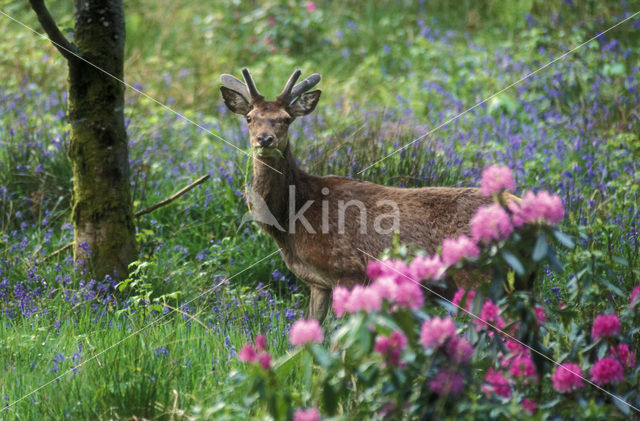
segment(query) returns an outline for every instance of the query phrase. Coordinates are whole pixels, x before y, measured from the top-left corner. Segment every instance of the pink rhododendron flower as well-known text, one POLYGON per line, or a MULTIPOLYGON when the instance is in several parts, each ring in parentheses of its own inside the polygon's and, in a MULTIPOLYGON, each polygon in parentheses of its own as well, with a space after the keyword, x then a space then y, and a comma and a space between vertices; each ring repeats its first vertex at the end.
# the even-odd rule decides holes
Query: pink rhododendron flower
POLYGON ((594 341, 598 340, 600 338, 612 336, 620 332, 620 322, 618 318, 615 314, 602 314, 596 316, 592 328, 591 334, 594 341))
POLYGON ((262 351, 266 350, 266 337, 263 335, 258 335, 255 340, 255 347, 257 351, 262 351))
POLYGON ((466 338, 462 337, 453 336, 447 343, 445 348, 448 356, 454 364, 468 363, 470 361, 474 351, 473 347, 466 338))
MULTIPOLYGON (((509 361, 509 371, 511 375, 517 378, 531 378, 535 381, 537 380, 537 376, 535 367, 532 360, 531 360, 530 356, 521 355, 511 358, 509 361)), ((525 379, 525 384, 527 381, 525 379)))
POLYGON ((510 353, 515 356, 529 356, 529 349, 522 345, 518 342, 510 339, 506 339, 505 341, 505 345, 507 349, 509 349, 510 353))
POLYGON ((573 390, 583 387, 583 372, 577 364, 573 363, 564 363, 559 366, 557 366, 551 378, 555 390, 561 393, 571 392, 573 390))
POLYGON ((440 369, 433 380, 429 381, 429 389, 440 395, 457 395, 461 393, 464 387, 464 377, 460 374, 444 369, 440 369))
POLYGON ((500 310, 498 306, 493 303, 489 298, 485 302, 478 317, 480 319, 475 319, 474 322, 477 326, 477 331, 482 329, 489 324, 493 325, 496 329, 503 329, 505 325, 504 319, 500 315, 500 310))
POLYGON ((257 335, 254 346, 248 344, 244 346, 238 354, 238 359, 242 362, 259 363, 263 369, 267 370, 271 368, 271 357, 266 351, 266 337, 263 335, 257 335))
POLYGON ((493 240, 500 240, 508 237, 513 230, 509 215, 499 204, 495 203, 487 206, 480 207, 471 220, 471 233, 473 240, 478 243, 481 241, 488 243, 493 240))
POLYGON ((314 407, 306 410, 300 408, 295 411, 293 417, 293 421, 320 421, 321 417, 318 409, 314 407))
POLYGON ((521 226, 527 223, 534 223, 543 219, 543 209, 538 205, 537 196, 533 191, 527 191, 521 199, 520 203, 510 202, 508 206, 513 213, 513 224, 517 227, 521 226))
POLYGON ((409 265, 404 261, 400 259, 388 259, 381 261, 370 261, 367 266, 366 274, 373 282, 382 278, 389 278, 397 281, 406 280, 410 270, 409 265))
POLYGON ((263 369, 267 370, 271 368, 271 358, 269 354, 265 352, 262 353, 258 355, 258 361, 263 369))
POLYGON ((624 379, 623 372, 623 368, 619 361, 610 357, 605 357, 595 363, 590 372, 591 374, 591 379, 595 384, 602 385, 621 381, 624 379))
POLYGON ((269 17, 268 20, 268 24, 270 25, 274 25, 276 22, 275 18, 271 17, 269 17))
POLYGON ((527 399, 523 399, 522 404, 523 408, 528 411, 530 415, 533 415, 535 412, 537 404, 535 401, 527 399))
POLYGON ((358 285, 351 290, 349 298, 346 304, 346 310, 353 313, 363 310, 367 312, 379 311, 381 308, 382 298, 376 289, 369 287, 365 287, 358 285))
POLYGON ((459 262, 464 258, 476 258, 479 254, 479 250, 477 246, 470 238, 465 235, 460 235, 457 239, 445 238, 442 244, 442 261, 445 265, 450 266, 457 264, 459 262))
POLYGON ((349 300, 350 294, 348 289, 339 285, 338 287, 334 288, 333 293, 333 308, 337 316, 340 317, 347 311, 347 304, 349 300))
MULTIPOLYGON (((435 269, 429 268, 425 269, 419 267, 421 263, 433 264, 435 268, 438 259, 426 259, 421 262, 412 263, 412 267, 401 260, 388 260, 384 261, 384 265, 372 262, 369 263, 367 269, 367 275, 374 281, 366 295, 361 298, 368 306, 374 310, 379 310, 378 299, 386 299, 399 305, 413 309, 418 309, 424 305, 424 293, 418 281, 416 274, 422 276, 427 274, 427 272, 434 273, 435 269)), ((348 305, 346 311, 353 311, 348 305)), ((355 289, 350 293, 353 297, 355 289)), ((352 302, 351 296, 348 303, 352 302)))
POLYGON ((635 360, 636 356, 635 352, 630 351, 629 347, 626 343, 622 343, 615 347, 611 346, 610 349, 611 354, 615 357, 627 368, 635 368, 635 360))
POLYGON ((466 289, 461 288, 456 291, 453 298, 452 302, 455 306, 464 308, 469 312, 471 311, 471 307, 473 300, 475 296, 475 290, 469 290, 466 296, 464 303, 461 301, 465 297, 466 289), (464 307, 463 304, 466 304, 464 307))
POLYGON ((290 333, 290 343, 295 346, 302 346, 308 343, 321 343, 323 340, 323 333, 318 321, 313 319, 309 320, 299 319, 292 325, 290 333))
POLYGON ((550 194, 546 191, 540 191, 537 196, 538 202, 538 206, 543 208, 542 212, 543 216, 548 222, 553 223, 557 223, 563 220, 565 214, 562 202, 559 196, 550 194))
POLYGON ((533 223, 541 221, 546 221, 550 223, 559 223, 564 217, 564 210, 561 199, 556 195, 552 195, 545 191, 542 191, 536 194, 528 190, 522 198, 519 204, 512 202, 508 205, 510 210, 514 213, 513 220, 513 224, 518 227, 528 223, 533 223))
POLYGON ((383 277, 376 280, 371 286, 373 288, 377 290, 378 294, 381 298, 393 301, 397 295, 398 286, 395 280, 387 277, 383 277))
POLYGON ((241 350, 238 354, 238 360, 242 362, 257 362, 258 358, 258 354, 250 344, 246 344, 241 350))
POLYGON ((448 339, 456 336, 456 329, 455 325, 450 317, 443 319, 437 316, 433 318, 425 320, 421 328, 420 340, 425 348, 436 347, 443 345, 448 339))
POLYGON ((536 317, 538 321, 538 323, 546 322, 547 320, 544 308, 540 306, 535 306, 535 309, 536 317))
POLYGON ((502 372, 498 371, 494 371, 494 368, 490 368, 485 376, 485 381, 488 383, 480 387, 483 392, 484 392, 487 397, 489 397, 494 393, 499 396, 507 398, 511 396, 511 387, 508 381, 502 372))
POLYGON ((444 271, 443 263, 438 254, 430 257, 424 257, 420 255, 416 256, 410 264, 409 267, 409 274, 410 278, 416 281, 427 280, 438 280, 441 278, 444 271))
POLYGON ((367 277, 372 280, 376 280, 382 277, 386 274, 388 269, 383 263, 383 261, 374 260, 370 260, 367 265, 366 272, 367 277))
POLYGON ((307 11, 310 12, 314 12, 317 8, 316 4, 314 2, 308 1, 305 6, 307 11))
POLYGON ((397 273, 395 271, 396 262, 390 259, 384 260, 372 260, 368 262, 366 271, 367 277, 374 281, 381 278, 387 278, 394 279, 397 277, 397 273))
POLYGON ((514 191, 515 189, 515 180, 514 182, 512 171, 506 166, 493 165, 483 170, 481 182, 481 192, 483 196, 489 196, 500 193, 504 189, 514 191))
POLYGON ((396 330, 392 332, 391 337, 382 336, 378 336, 375 343, 374 350, 387 357, 389 362, 393 366, 401 366, 400 357, 402 350, 406 348, 407 342, 406 336, 401 332, 396 330))
POLYGON ((640 303, 640 285, 637 285, 632 291, 630 295, 630 305, 633 306, 638 303, 640 303))
POLYGON ((413 281, 406 280, 404 281, 397 282, 397 288, 396 295, 393 300, 400 305, 406 307, 416 310, 420 308, 424 305, 424 293, 421 286, 413 281))

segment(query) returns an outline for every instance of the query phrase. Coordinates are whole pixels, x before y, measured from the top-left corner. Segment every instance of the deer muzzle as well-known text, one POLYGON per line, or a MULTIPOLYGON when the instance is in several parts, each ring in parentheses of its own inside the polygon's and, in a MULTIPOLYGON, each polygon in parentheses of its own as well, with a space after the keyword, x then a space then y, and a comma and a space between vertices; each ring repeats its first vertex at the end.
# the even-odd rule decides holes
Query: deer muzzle
POLYGON ((258 143, 260 147, 266 148, 272 146, 273 142, 274 142, 275 138, 273 135, 267 134, 261 134, 257 136, 258 143))

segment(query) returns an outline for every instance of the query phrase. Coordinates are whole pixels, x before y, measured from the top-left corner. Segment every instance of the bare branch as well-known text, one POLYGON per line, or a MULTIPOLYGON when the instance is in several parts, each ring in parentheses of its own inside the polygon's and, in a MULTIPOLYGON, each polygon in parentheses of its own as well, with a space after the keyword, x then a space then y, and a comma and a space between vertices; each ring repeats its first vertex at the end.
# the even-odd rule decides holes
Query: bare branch
POLYGON ((74 242, 73 242, 66 244, 66 245, 50 254, 43 258, 43 261, 45 261, 58 255, 67 250, 73 246, 74 242))
POLYGON ((29 0, 30 5, 36 14, 39 21, 42 27, 48 36, 53 45, 57 48, 61 55, 69 61, 75 60, 78 53, 76 46, 66 39, 58 27, 55 21, 44 3, 44 0, 29 0))
POLYGON ((166 205, 178 198, 193 188, 207 180, 211 176, 208 174, 203 176, 189 185, 185 187, 168 198, 149 207, 140 211, 136 212, 134 216, 138 217, 151 212, 158 208, 166 205))

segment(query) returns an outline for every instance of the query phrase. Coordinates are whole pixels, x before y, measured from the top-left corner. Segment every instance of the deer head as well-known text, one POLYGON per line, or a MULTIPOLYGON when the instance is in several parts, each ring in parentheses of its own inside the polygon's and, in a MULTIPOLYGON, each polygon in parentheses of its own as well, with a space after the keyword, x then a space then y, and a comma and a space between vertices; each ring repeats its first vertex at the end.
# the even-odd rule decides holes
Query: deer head
POLYGON ((283 90, 274 101, 265 100, 264 96, 260 94, 248 70, 243 67, 242 72, 246 84, 231 75, 224 74, 220 77, 222 85, 220 89, 226 106, 233 112, 244 116, 248 124, 250 139, 250 145, 257 155, 262 158, 276 158, 286 151, 288 144, 288 128, 296 117, 309 114, 315 109, 321 94, 321 90, 307 91, 317 84, 321 79, 320 74, 313 74, 298 84, 296 82, 300 76, 301 72, 298 68, 288 80, 283 90))

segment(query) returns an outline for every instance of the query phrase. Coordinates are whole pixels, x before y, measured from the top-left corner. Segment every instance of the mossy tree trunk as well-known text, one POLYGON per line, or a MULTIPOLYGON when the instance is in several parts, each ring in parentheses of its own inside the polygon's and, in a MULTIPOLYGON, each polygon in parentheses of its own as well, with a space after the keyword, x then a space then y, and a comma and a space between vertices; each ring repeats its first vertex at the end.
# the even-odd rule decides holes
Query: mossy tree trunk
POLYGON ((127 276, 129 263, 135 259, 137 252, 129 176, 128 144, 124 121, 124 86, 119 80, 123 80, 125 29, 123 5, 121 0, 75 0, 75 28, 74 43, 69 42, 58 29, 42 0, 30 0, 31 5, 52 42, 67 60, 69 70, 68 87, 68 109, 71 127, 69 154, 73 164, 74 184, 72 203, 72 220, 74 227, 74 257, 77 263, 82 261, 95 276, 102 277, 107 274, 127 276))

